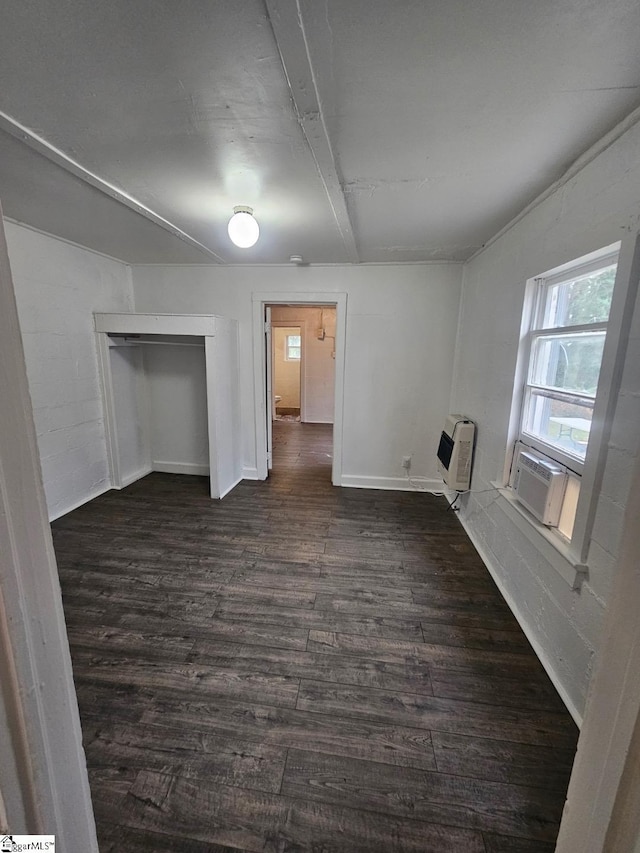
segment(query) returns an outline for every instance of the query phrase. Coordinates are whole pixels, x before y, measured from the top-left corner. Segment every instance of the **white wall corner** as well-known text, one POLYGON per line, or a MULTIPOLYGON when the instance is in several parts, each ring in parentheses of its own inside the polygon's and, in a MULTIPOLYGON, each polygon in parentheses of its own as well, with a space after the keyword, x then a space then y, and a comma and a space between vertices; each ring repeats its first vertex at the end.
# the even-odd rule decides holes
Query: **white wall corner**
POLYGON ((111 490, 111 485, 106 482, 84 496, 79 500, 72 503, 61 508, 55 508, 49 517, 49 521, 52 522, 75 510, 111 490))
POLYGON ((120 488, 125 488, 130 485, 146 476, 151 473, 152 473, 154 469, 151 465, 149 465, 129 474, 123 478, 120 488))

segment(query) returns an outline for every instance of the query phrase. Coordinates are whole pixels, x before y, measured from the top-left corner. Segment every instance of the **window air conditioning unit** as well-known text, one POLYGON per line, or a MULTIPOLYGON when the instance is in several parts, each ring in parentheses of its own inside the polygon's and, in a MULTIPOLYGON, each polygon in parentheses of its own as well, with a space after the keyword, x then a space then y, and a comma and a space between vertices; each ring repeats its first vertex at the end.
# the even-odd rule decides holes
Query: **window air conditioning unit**
POLYGON ((475 435, 475 424, 463 415, 451 414, 446 417, 444 430, 442 431, 438 450, 438 469, 446 485, 456 491, 464 491, 469 489, 470 484, 474 441, 475 435))
POLYGON ((516 449, 516 458, 513 488, 518 501, 546 526, 557 527, 559 522, 567 479, 566 471, 562 466, 519 444, 516 449))

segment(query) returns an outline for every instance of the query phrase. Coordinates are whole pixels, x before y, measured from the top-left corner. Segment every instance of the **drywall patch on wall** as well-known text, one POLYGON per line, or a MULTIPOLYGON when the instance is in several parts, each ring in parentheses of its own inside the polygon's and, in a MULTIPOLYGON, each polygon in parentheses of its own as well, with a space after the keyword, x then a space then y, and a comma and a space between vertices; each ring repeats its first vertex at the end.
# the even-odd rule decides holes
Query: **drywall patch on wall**
POLYGON ((93 319, 93 311, 130 311, 132 307, 132 288, 129 268, 124 264, 12 223, 6 223, 7 239, 24 348, 49 516, 52 520, 110 487, 93 319))
MULTIPOLYGON (((635 126, 468 264, 464 272, 462 301, 451 409, 465 412, 479 424, 472 488, 476 490, 491 489, 491 482, 502 478, 525 289, 527 279, 622 239, 622 252, 628 251, 640 221, 640 126, 635 126)), ((494 492, 471 494, 463 499, 462 519, 472 535, 479 542, 525 627, 540 647, 542 655, 579 717, 582 713, 596 649, 599 645, 603 616, 620 539, 630 480, 623 470, 631 471, 638 452, 640 413, 640 312, 636 306, 618 401, 613 424, 589 552, 589 575, 581 590, 571 590, 533 544, 523 536, 500 508, 500 500, 494 492)))

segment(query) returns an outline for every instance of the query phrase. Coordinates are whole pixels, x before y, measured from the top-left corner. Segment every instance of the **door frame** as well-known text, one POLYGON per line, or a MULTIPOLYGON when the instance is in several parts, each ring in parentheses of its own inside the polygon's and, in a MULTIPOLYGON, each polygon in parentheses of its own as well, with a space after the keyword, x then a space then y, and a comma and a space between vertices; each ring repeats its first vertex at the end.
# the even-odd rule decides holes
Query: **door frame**
MULTIPOLYGON (((272 390, 273 392, 274 372, 275 340, 273 334, 273 328, 297 328, 300 330, 301 342, 301 357, 299 363, 299 384, 300 406, 300 421, 304 423, 305 399, 304 355, 305 341, 305 322, 299 320, 275 321, 271 320, 272 336, 272 358, 271 362, 272 380, 272 390)), ((275 403, 271 411, 275 413, 275 403)))
POLYGON ((252 294, 252 328, 254 375, 255 442, 257 477, 262 480, 268 476, 267 441, 267 430, 266 419, 270 403, 267 399, 265 341, 265 308, 270 305, 313 306, 336 307, 335 376, 333 438, 332 484, 336 486, 342 485, 342 460, 345 358, 346 343, 347 294, 343 292, 315 292, 309 293, 287 292, 258 292, 252 294))
POLYGON ((210 494, 213 499, 221 499, 242 480, 239 443, 237 439, 240 420, 239 398, 238 321, 216 315, 116 313, 94 312, 94 318, 105 419, 106 441, 112 488, 121 489, 153 470, 164 470, 171 473, 198 474, 208 475, 210 480, 210 494), (175 464, 155 465, 150 457, 148 466, 125 478, 121 472, 114 385, 111 367, 110 349, 123 344, 110 340, 110 335, 120 336, 135 335, 158 335, 203 338, 204 346, 208 432, 208 465, 175 464))

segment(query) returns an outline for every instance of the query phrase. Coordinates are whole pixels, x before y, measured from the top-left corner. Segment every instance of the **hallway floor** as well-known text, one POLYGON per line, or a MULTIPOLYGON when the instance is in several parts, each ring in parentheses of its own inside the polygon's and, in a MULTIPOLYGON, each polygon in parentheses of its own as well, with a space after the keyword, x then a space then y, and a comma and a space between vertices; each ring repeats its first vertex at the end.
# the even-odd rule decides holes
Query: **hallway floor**
POLYGON ((53 527, 101 853, 228 853, 242 851, 348 853, 552 853, 577 740, 576 727, 445 499, 422 494, 342 489, 331 487, 331 426, 279 422, 274 425, 274 471, 267 482, 242 482, 221 502, 208 499, 206 478, 153 473, 120 492, 112 491, 53 523, 53 527))

